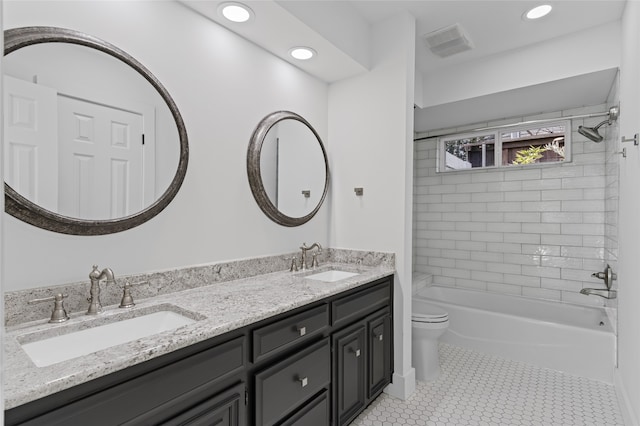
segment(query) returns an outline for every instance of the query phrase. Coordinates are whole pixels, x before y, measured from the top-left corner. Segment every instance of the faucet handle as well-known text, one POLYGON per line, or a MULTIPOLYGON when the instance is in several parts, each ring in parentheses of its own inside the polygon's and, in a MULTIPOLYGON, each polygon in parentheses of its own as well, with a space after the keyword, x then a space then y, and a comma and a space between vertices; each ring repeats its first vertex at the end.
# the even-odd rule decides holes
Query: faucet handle
POLYGON ((314 268, 319 266, 319 264, 317 258, 317 257, 320 252, 314 252, 316 253, 312 253, 312 259, 311 268, 314 268))
POLYGON ((286 260, 291 260, 291 265, 289 271, 292 272, 297 272, 298 270, 297 262, 297 258, 298 257, 294 256, 291 258, 286 258, 286 260))
POLYGON ((130 308, 134 306, 135 306, 135 304, 133 298, 131 294, 131 288, 132 286, 144 283, 145 282, 135 283, 137 284, 132 284, 128 281, 124 284, 123 291, 123 295, 120 303, 119 308, 130 308))
POLYGON ((44 298, 34 299, 27 302, 29 304, 35 304, 37 303, 54 301, 54 306, 50 320, 47 322, 52 323, 60 323, 66 321, 70 318, 65 309, 63 303, 63 299, 68 297, 68 295, 64 295, 60 293, 55 294, 57 295, 44 298))

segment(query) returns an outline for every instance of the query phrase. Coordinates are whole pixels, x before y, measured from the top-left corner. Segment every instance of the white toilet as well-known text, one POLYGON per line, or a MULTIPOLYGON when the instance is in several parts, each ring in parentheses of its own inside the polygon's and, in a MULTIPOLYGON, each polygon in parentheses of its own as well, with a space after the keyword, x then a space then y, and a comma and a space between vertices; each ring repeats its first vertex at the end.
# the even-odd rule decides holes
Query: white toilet
POLYGON ((449 325, 448 313, 443 309, 438 306, 419 300, 412 300, 412 355, 413 365, 416 371, 416 379, 420 381, 430 381, 436 379, 440 373, 440 367, 438 347, 438 342, 440 337, 446 330, 449 325))

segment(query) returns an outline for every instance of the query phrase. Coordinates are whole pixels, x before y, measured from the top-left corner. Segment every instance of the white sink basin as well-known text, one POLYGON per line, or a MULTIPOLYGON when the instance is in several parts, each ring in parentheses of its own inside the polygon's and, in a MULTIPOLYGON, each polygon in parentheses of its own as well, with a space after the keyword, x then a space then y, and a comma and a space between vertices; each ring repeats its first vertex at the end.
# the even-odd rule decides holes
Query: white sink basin
POLYGON ((196 322, 195 320, 171 311, 159 311, 133 318, 119 321, 32 342, 21 344, 22 347, 37 367, 44 367, 132 341, 196 322))
POLYGON ((334 282, 353 277, 359 275, 358 273, 349 272, 337 270, 331 270, 323 272, 307 276, 304 278, 326 282, 334 282))

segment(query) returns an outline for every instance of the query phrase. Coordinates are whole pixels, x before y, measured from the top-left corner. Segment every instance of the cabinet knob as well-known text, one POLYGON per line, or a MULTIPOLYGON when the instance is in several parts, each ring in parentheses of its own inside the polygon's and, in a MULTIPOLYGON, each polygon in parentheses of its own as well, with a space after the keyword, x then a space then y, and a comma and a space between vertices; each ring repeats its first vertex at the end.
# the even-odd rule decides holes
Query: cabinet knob
POLYGON ((360 349, 356 349, 350 348, 351 352, 355 354, 355 357, 359 357, 361 353, 360 349))
POLYGON ((308 379, 309 378, 306 377, 302 378, 298 379, 298 381, 301 383, 301 387, 306 387, 308 383, 308 379))
POLYGON ((302 326, 303 327, 297 327, 297 329, 299 333, 300 336, 302 336, 306 335, 306 327, 302 326))
POLYGON ((379 342, 380 341, 383 341, 383 334, 380 334, 378 337, 379 342))

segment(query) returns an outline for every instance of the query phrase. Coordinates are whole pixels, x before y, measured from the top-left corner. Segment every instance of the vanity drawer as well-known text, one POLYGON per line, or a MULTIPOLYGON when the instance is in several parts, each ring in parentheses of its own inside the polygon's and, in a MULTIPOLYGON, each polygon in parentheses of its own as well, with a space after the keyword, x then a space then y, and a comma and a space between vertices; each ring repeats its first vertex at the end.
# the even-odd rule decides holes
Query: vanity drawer
POLYGON ((266 326, 257 329, 252 332, 253 346, 253 361, 256 362, 260 360, 292 346, 322 332, 328 328, 329 324, 329 311, 327 303, 322 305, 288 317, 266 326))
POLYGON ((280 362, 262 371, 255 376, 256 401, 256 426, 271 426, 288 414, 292 412, 307 400, 329 385, 331 371, 330 342, 327 338, 280 362))
POLYGON ((346 325, 355 320, 360 319, 367 314, 385 306, 389 305, 391 298, 391 288, 389 279, 384 282, 341 298, 332 302, 332 325, 335 327, 346 325))
POLYGON ((307 426, 330 425, 330 406, 327 389, 311 401, 306 404, 296 413, 279 426, 307 426))

